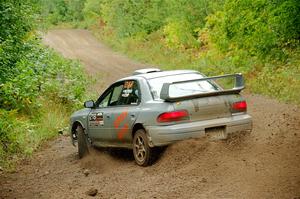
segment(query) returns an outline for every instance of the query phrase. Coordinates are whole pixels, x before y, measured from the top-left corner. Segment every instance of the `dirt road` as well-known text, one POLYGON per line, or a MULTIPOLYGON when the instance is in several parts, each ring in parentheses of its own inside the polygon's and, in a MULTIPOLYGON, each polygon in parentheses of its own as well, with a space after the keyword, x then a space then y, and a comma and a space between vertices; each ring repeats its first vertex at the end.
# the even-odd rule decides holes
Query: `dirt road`
MULTIPOLYGON (((300 199, 300 109, 295 106, 282 103, 261 96, 251 95, 245 95, 249 105, 249 113, 253 116, 254 128, 251 135, 233 138, 227 141, 211 142, 204 140, 190 140, 181 142, 168 147, 154 166, 143 168, 135 165, 131 152, 126 150, 112 151, 95 150, 92 155, 83 160, 79 160, 77 156, 77 150, 70 144, 69 137, 61 136, 46 145, 29 160, 22 162, 15 173, 9 174, 5 173, 0 175, 0 198, 89 198, 86 192, 93 187, 99 191, 95 198, 291 198, 300 199)), ((112 51, 94 39, 89 32, 82 30, 58 30, 49 32, 45 37, 45 42, 67 57, 79 59, 85 66, 88 73, 97 77, 96 73, 101 72, 102 84, 107 84, 112 80, 125 75, 142 66, 112 51)), ((97 84, 96 88, 103 89, 97 84)))

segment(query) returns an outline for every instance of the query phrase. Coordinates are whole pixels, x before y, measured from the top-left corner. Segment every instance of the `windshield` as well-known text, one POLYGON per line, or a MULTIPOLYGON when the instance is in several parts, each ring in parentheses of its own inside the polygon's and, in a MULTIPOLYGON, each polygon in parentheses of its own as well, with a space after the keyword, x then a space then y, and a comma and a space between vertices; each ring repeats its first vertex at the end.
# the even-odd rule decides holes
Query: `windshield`
MULTIPOLYGON (((218 87, 210 81, 193 81, 195 82, 190 82, 174 84, 170 85, 169 90, 169 96, 172 97, 180 97, 185 96, 207 92, 214 91, 218 90, 218 87)), ((149 80, 149 82, 151 89, 152 94, 155 100, 161 99, 160 98, 160 94, 162 87, 164 83, 168 83, 180 81, 182 81, 200 79, 204 77, 200 74, 195 73, 191 73, 189 74, 183 74, 173 75, 155 78, 149 80)))

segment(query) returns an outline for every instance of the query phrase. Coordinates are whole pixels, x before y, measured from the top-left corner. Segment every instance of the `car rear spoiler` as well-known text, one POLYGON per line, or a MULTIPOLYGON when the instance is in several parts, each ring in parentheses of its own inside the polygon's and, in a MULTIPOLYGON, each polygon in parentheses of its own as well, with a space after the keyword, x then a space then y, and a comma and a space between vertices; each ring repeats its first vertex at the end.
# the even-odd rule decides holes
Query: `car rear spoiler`
POLYGON ((160 97, 163 100, 170 102, 174 102, 182 100, 189 99, 204 97, 220 95, 234 94, 238 94, 239 93, 245 88, 244 83, 244 79, 241 73, 237 73, 239 74, 232 74, 224 75, 220 76, 206 77, 199 79, 180 81, 168 83, 164 83, 161 90, 160 97), (235 85, 233 88, 229 89, 222 89, 222 88, 218 86, 220 90, 215 91, 211 91, 203 93, 194 94, 185 96, 173 97, 172 98, 169 94, 169 89, 171 85, 178 84, 193 82, 198 81, 207 81, 221 79, 226 78, 230 78, 228 77, 235 78, 235 85))

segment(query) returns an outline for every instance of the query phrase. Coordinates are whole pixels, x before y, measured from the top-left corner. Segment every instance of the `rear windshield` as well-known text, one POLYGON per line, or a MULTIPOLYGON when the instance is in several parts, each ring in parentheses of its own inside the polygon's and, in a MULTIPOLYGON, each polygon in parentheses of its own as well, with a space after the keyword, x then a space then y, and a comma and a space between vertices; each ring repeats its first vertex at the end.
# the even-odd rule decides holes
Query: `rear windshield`
MULTIPOLYGON (((196 82, 192 82, 175 84, 170 85, 169 90, 169 96, 172 97, 180 97, 185 96, 207 92, 219 90, 218 88, 213 82, 209 81, 194 81, 196 82)), ((160 98, 160 94, 162 87, 164 83, 168 83, 180 81, 199 79, 203 78, 204 77, 200 74, 192 73, 188 74, 185 74, 173 75, 155 78, 148 80, 150 85, 152 94, 155 100, 159 100, 160 98)))

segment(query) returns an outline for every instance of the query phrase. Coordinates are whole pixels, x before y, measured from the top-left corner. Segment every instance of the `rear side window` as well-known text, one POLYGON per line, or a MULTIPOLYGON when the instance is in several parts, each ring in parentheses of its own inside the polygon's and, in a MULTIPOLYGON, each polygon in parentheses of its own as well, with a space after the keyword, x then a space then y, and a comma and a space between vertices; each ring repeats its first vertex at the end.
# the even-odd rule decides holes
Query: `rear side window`
MULTIPOLYGON (((170 85, 169 92, 170 97, 179 97, 183 96, 192 95, 198 93, 208 92, 218 90, 218 88, 213 82, 209 81, 197 81, 193 82, 190 82, 170 85)), ((155 100, 161 99, 160 98, 160 94, 162 87, 164 83, 168 83, 187 80, 200 79, 204 77, 200 74, 192 73, 188 74, 183 74, 161 77, 150 79, 149 82, 151 89, 152 94, 155 100)))

